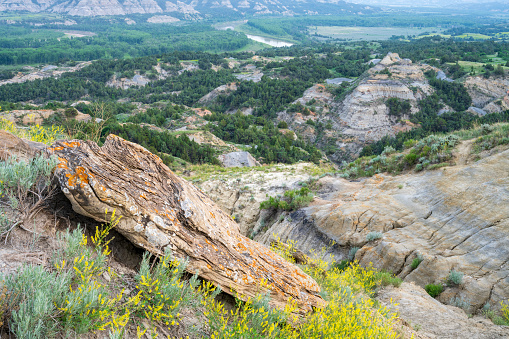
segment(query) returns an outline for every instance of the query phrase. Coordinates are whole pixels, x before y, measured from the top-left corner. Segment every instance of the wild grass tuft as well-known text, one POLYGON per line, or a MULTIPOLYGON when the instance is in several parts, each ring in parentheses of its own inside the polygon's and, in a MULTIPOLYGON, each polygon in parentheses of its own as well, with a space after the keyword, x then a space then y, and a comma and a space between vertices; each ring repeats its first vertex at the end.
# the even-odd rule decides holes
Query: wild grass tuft
POLYGON ((384 271, 380 271, 382 272, 377 272, 377 280, 380 280, 380 285, 383 286, 387 286, 391 285, 395 287, 400 287, 402 283, 403 282, 401 278, 397 277, 395 277, 392 273, 384 271))

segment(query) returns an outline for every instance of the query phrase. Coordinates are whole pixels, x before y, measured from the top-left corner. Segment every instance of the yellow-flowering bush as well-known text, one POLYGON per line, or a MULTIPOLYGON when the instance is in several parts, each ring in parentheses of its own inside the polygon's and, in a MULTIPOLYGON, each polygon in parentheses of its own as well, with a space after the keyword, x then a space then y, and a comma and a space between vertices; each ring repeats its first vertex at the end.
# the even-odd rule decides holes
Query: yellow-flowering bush
MULTIPOLYGON (((321 287, 323 295, 327 301, 327 306, 308 316, 294 331, 298 338, 398 338, 399 334, 394 329, 394 321, 397 316, 387 308, 379 305, 371 297, 375 288, 381 284, 381 274, 372 267, 363 268, 354 261, 344 268, 331 267, 323 259, 326 249, 322 249, 322 253, 312 253, 311 257, 307 257, 307 264, 300 266, 307 274, 314 278, 321 287)), ((293 255, 296 251, 295 242, 282 243, 278 237, 270 248, 290 262, 295 262, 293 255)))
POLYGON ((197 276, 192 277, 189 281, 183 281, 182 276, 185 271, 186 262, 181 262, 173 258, 168 251, 152 269, 149 260, 149 255, 145 254, 138 274, 135 278, 137 285, 138 292, 136 296, 131 298, 132 308, 139 317, 148 319, 154 327, 158 323, 163 324, 168 327, 179 325, 180 317, 179 311, 183 305, 190 306, 198 303, 197 294, 195 290, 198 284, 197 276))
POLYGON ((295 304, 291 303, 287 304, 284 310, 280 310, 269 307, 269 297, 261 294, 254 298, 243 302, 236 298, 237 304, 235 308, 229 311, 225 309, 224 305, 214 299, 214 298, 220 290, 213 287, 212 283, 208 282, 200 286, 200 290, 203 295, 202 304, 205 308, 204 314, 207 318, 210 332, 210 338, 214 339, 245 338, 255 339, 272 338, 285 338, 289 339, 298 337, 298 333, 292 328, 289 321, 296 308, 295 304))
MULTIPOLYGON (((331 267, 320 258, 323 254, 312 256, 302 268, 321 285, 327 305, 304 318, 296 319, 296 304, 290 301, 284 309, 275 309, 269 306, 269 296, 261 294, 244 302, 237 299, 237 305, 231 310, 215 298, 221 291, 210 282, 199 283, 197 275, 188 280, 182 278, 187 263, 175 259, 169 252, 157 261, 151 262, 149 255, 145 255, 138 274, 134 278, 137 287, 130 296, 124 293, 122 282, 108 266, 109 242, 108 232, 120 221, 113 213, 106 215, 109 222, 95 229, 91 244, 80 230, 65 233, 57 238, 64 244, 52 259, 54 270, 50 271, 40 266, 25 266, 16 274, 7 277, 3 285, 6 290, 7 302, 11 307, 10 328, 18 338, 50 338, 60 336, 75 336, 89 332, 108 331, 111 338, 123 338, 126 325, 137 323, 136 333, 140 338, 148 329, 154 339, 159 335, 158 328, 165 327, 171 331, 183 321, 181 314, 182 309, 199 311, 207 318, 207 325, 187 329, 204 338, 224 339, 237 338, 241 339, 354 338, 399 338, 398 333, 394 329, 395 314, 377 304, 370 296, 380 283, 380 273, 370 267, 363 268, 354 262, 343 268, 331 267), (102 277, 106 272, 111 278, 106 283, 102 277)), ((287 244, 275 243, 273 249, 289 260, 294 261, 295 244, 291 242, 287 244)))
POLYGON ((122 304, 123 290, 113 296, 109 285, 101 283, 100 277, 105 272, 109 272, 111 277, 115 275, 107 266, 108 244, 110 240, 106 240, 107 233, 119 222, 120 218, 116 218, 113 211, 110 222, 97 228, 92 240, 93 247, 87 246, 88 239, 79 230, 65 234, 63 241, 67 242, 63 250, 54 257, 54 265, 60 274, 67 274, 71 276, 69 290, 61 303, 54 303, 60 313, 61 324, 66 331, 70 331, 80 334, 92 331, 109 329, 113 332, 121 331, 129 320, 130 312, 126 302, 122 304))
POLYGON ((0 130, 4 130, 13 134, 21 138, 27 139, 32 141, 44 143, 49 145, 61 138, 65 138, 65 132, 63 128, 55 126, 48 127, 44 127, 37 124, 30 127, 26 129, 17 128, 14 123, 4 118, 0 118, 0 130))
POLYGON ((501 302, 502 310, 501 308, 502 313, 502 317, 506 324, 509 324, 509 308, 508 303, 509 305, 509 299, 506 304, 501 302))

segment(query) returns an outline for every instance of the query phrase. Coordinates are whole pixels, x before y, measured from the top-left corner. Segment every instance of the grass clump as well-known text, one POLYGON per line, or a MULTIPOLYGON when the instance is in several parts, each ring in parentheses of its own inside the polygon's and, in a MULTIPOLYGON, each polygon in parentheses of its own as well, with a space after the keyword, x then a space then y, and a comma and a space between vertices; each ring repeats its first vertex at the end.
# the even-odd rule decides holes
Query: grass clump
POLYGON ((390 272, 380 271, 382 272, 377 272, 377 280, 379 280, 381 286, 387 286, 391 285, 395 287, 400 287, 403 281, 401 278, 395 276, 391 273, 390 272))
POLYGON ((301 187, 300 189, 290 190, 286 191, 283 197, 269 197, 269 199, 260 203, 260 209, 271 209, 291 211, 307 206, 313 200, 314 196, 311 191, 308 187, 301 187))
POLYGON ((443 286, 440 284, 429 284, 425 286, 425 290, 431 297, 435 298, 443 292, 443 286))
POLYGON ((409 148, 409 152, 405 154, 401 153, 393 154, 395 149, 389 146, 380 155, 374 156, 367 156, 359 158, 352 162, 343 166, 339 173, 341 177, 348 178, 369 177, 379 173, 386 172, 397 174, 404 170, 414 169, 416 171, 427 169, 440 168, 436 165, 447 163, 453 158, 452 154, 452 150, 458 143, 460 138, 453 134, 445 136, 431 135, 416 142, 412 141, 407 144, 409 148))
POLYGON ((452 286, 461 284, 463 279, 463 273, 459 271, 453 270, 451 270, 447 278, 447 281, 448 285, 452 286))
POLYGON ((482 125, 480 128, 482 135, 477 138, 474 142, 472 146, 472 152, 475 154, 484 151, 492 149, 500 145, 505 145, 509 144, 509 124, 501 124, 499 125, 482 125))

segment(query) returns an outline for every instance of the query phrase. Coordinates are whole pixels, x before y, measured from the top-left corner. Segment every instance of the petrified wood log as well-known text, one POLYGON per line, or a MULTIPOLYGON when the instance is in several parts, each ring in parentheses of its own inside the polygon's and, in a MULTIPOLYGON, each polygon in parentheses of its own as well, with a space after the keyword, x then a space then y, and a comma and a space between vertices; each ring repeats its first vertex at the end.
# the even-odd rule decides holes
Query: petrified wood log
POLYGON ((60 161, 56 171, 56 176, 65 194, 71 202, 76 212, 102 222, 106 222, 105 210, 114 211, 122 217, 116 229, 136 245, 156 255, 163 255, 168 248, 177 259, 189 259, 188 271, 214 283, 228 293, 237 294, 243 299, 254 296, 264 290, 260 287, 262 279, 267 283, 273 306, 283 307, 291 297, 299 306, 299 313, 303 314, 325 303, 319 295, 320 289, 316 282, 297 267, 287 262, 264 246, 241 235, 237 224, 208 197, 193 185, 175 175, 159 158, 142 147, 111 134, 101 148, 91 141, 58 141, 48 151, 58 156, 60 161))

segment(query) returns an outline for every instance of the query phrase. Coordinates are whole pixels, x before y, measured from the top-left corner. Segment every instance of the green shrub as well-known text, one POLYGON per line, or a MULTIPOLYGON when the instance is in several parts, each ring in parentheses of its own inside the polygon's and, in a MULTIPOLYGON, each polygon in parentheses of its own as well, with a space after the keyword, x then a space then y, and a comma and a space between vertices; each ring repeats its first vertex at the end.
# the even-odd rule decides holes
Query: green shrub
POLYGON ((15 157, 10 157, 5 161, 0 161, 0 197, 8 201, 13 209, 24 209, 28 208, 29 198, 34 196, 33 192, 40 194, 48 185, 49 187, 52 172, 58 162, 56 157, 47 158, 41 154, 29 161, 19 160, 15 157))
POLYGON ((414 165, 417 160, 417 154, 413 153, 408 153, 404 158, 405 161, 407 165, 411 166, 414 165))
POLYGON ((435 298, 442 293, 443 289, 443 286, 440 284, 429 284, 425 286, 426 293, 427 292, 431 297, 435 298))
POLYGON ((369 232, 366 237, 366 240, 369 242, 380 239, 384 236, 383 235, 381 232, 373 231, 371 232, 369 232))
POLYGON ((463 273, 459 271, 453 270, 451 270, 448 276, 447 281, 449 285, 460 285, 462 282, 463 277, 463 273))
POLYGON ((406 140, 403 144, 404 148, 407 149, 408 149, 414 146, 417 142, 416 140, 410 139, 408 140, 406 140))
POLYGON ((423 260, 424 259, 420 256, 416 257, 418 258, 414 258, 411 264, 412 271, 413 270, 415 270, 420 264, 423 260))
POLYGON ((285 129, 288 128, 288 124, 284 121, 280 121, 277 126, 277 127, 281 129, 285 129))
POLYGON ((260 203, 260 209, 271 209, 292 211, 307 206, 313 200, 314 196, 311 191, 308 187, 302 187, 302 188, 293 190, 289 190, 285 192, 283 197, 269 197, 269 199, 264 201, 260 203))
POLYGON ((382 154, 383 155, 389 155, 396 152, 396 150, 391 146, 386 146, 383 151, 382 154))

